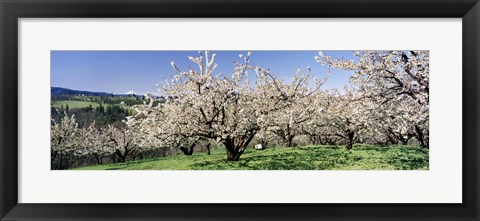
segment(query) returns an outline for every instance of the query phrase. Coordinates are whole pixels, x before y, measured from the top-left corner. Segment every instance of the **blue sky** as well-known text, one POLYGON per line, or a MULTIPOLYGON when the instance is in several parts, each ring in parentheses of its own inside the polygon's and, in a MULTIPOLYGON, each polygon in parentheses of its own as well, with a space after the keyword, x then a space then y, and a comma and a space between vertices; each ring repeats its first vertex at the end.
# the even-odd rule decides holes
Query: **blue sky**
MULTIPOLYGON (((188 70, 189 65, 196 69, 196 65, 187 60, 189 55, 198 55, 198 51, 51 51, 51 86, 64 88, 121 94, 131 91, 141 94, 148 92, 159 94, 156 88, 156 84, 172 78, 175 73, 170 64, 173 60, 181 70, 188 70)), ((250 64, 270 69, 272 74, 289 82, 299 66, 304 70, 307 64, 311 67, 313 76, 323 79, 328 69, 316 62, 314 57, 319 51, 251 51, 250 64)), ((218 66, 216 72, 230 76, 233 69, 233 61, 243 61, 238 55, 247 53, 247 51, 210 51, 217 54, 216 62, 218 66)), ((334 70, 322 88, 327 89, 336 88, 342 90, 351 75, 350 71, 334 70)), ((323 51, 324 54, 334 57, 341 57, 355 60, 352 51, 323 51)))

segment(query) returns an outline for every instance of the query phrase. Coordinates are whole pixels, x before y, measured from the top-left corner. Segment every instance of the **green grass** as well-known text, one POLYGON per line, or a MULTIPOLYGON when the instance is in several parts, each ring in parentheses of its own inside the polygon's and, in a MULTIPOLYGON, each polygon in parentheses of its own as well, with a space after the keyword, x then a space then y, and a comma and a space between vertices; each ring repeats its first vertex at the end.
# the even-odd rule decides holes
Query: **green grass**
MULTIPOLYGON (((99 103, 95 102, 83 101, 64 100, 59 101, 55 101, 51 106, 55 108, 60 108, 62 104, 65 109, 67 104, 69 107, 69 109, 78 109, 87 107, 90 105, 93 107, 91 108, 95 108, 99 106, 99 103)), ((102 104, 106 107, 107 106, 106 104, 102 104)))
POLYGON ((78 170, 429 170, 429 156, 428 149, 423 149, 418 147, 406 146, 390 146, 384 147, 368 145, 355 145, 353 149, 349 151, 343 147, 331 146, 312 146, 289 148, 274 148, 263 150, 256 150, 248 149, 241 157, 240 161, 234 162, 230 162, 226 160, 226 155, 224 150, 214 150, 210 156, 203 153, 197 153, 191 156, 178 155, 169 157, 139 160, 131 162, 92 166, 76 168, 78 170))

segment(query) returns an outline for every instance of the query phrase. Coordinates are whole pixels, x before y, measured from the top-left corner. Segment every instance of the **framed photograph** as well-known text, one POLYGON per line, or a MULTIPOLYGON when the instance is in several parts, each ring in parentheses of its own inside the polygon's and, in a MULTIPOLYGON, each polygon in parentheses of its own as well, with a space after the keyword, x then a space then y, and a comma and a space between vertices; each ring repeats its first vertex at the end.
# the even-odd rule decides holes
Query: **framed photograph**
POLYGON ((480 6, 477 0, 353 1, 344 0, 282 1, 178 0, 118 1, 62 0, 10 1, 0 1, 1 20, 0 133, 1 157, 0 220, 211 220, 285 220, 479 220, 479 62, 480 6))

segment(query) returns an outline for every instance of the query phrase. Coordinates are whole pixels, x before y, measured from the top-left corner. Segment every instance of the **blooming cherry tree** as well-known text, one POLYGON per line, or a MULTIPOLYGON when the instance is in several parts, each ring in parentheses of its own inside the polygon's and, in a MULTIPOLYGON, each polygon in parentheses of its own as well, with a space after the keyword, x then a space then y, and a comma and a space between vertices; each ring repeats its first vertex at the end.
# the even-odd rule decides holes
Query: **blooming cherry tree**
POLYGON ((295 76, 291 85, 287 86, 282 81, 277 79, 265 68, 250 65, 250 52, 245 55, 240 55, 244 62, 234 62, 234 72, 229 76, 222 74, 213 74, 217 66, 215 62, 215 54, 209 55, 209 52, 204 52, 195 57, 189 57, 190 61, 198 65, 197 69, 191 68, 187 71, 183 71, 172 62, 172 66, 177 74, 169 81, 159 87, 159 91, 167 97, 165 104, 161 109, 154 112, 161 112, 168 123, 162 124, 166 127, 156 127, 161 133, 170 137, 174 140, 184 140, 190 142, 205 139, 215 140, 225 146, 228 160, 237 161, 244 152, 250 142, 261 129, 272 125, 273 113, 292 106, 292 101, 297 98, 301 99, 300 94, 307 94, 305 83, 309 76, 299 73, 295 76), (253 86, 247 76, 253 72, 256 79, 253 86))
POLYGON ((64 154, 69 153, 74 151, 77 146, 78 136, 77 137, 78 129, 78 125, 75 119, 75 115, 68 116, 66 112, 63 113, 57 112, 62 117, 58 120, 51 119, 52 122, 51 127, 51 158, 52 162, 59 154, 64 154))
POLYGON ((422 147, 428 147, 428 137, 429 131, 428 127, 429 111, 429 51, 357 51, 353 53, 359 61, 335 59, 320 52, 316 59, 320 63, 326 65, 331 68, 336 68, 346 70, 352 70, 353 74, 349 81, 356 87, 357 100, 361 100, 375 103, 369 111, 376 111, 387 110, 390 117, 382 116, 380 120, 377 115, 377 121, 388 131, 394 131, 389 135, 396 134, 397 138, 405 139, 404 137, 412 134, 419 142, 422 147), (391 117, 396 118, 397 123, 401 120, 402 124, 393 124, 388 122, 392 121, 391 117), (396 127, 400 125, 404 127, 389 130, 387 126, 396 127))

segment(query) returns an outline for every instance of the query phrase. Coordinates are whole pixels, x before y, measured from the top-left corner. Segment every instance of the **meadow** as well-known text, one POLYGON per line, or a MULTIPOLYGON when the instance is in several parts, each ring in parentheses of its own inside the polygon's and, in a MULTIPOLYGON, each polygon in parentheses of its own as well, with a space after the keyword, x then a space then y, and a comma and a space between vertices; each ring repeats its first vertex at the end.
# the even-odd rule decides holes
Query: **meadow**
MULTIPOLYGON (((70 100, 58 100, 51 104, 51 107, 58 108, 64 107, 64 108, 68 105, 69 108, 72 109, 77 109, 86 108, 90 106, 93 108, 97 108, 99 105, 99 103, 97 102, 84 101, 70 100)), ((105 106, 108 104, 101 104, 105 106)))
POLYGON ((202 152, 195 153, 191 156, 179 155, 167 157, 147 159, 118 163, 74 168, 77 170, 429 170, 429 156, 428 149, 413 146, 399 145, 382 146, 357 144, 350 150, 346 150, 344 146, 336 146, 322 145, 284 148, 284 147, 271 148, 263 150, 259 150, 247 149, 240 160, 234 162, 225 160, 225 149, 214 149, 210 156, 202 152))

